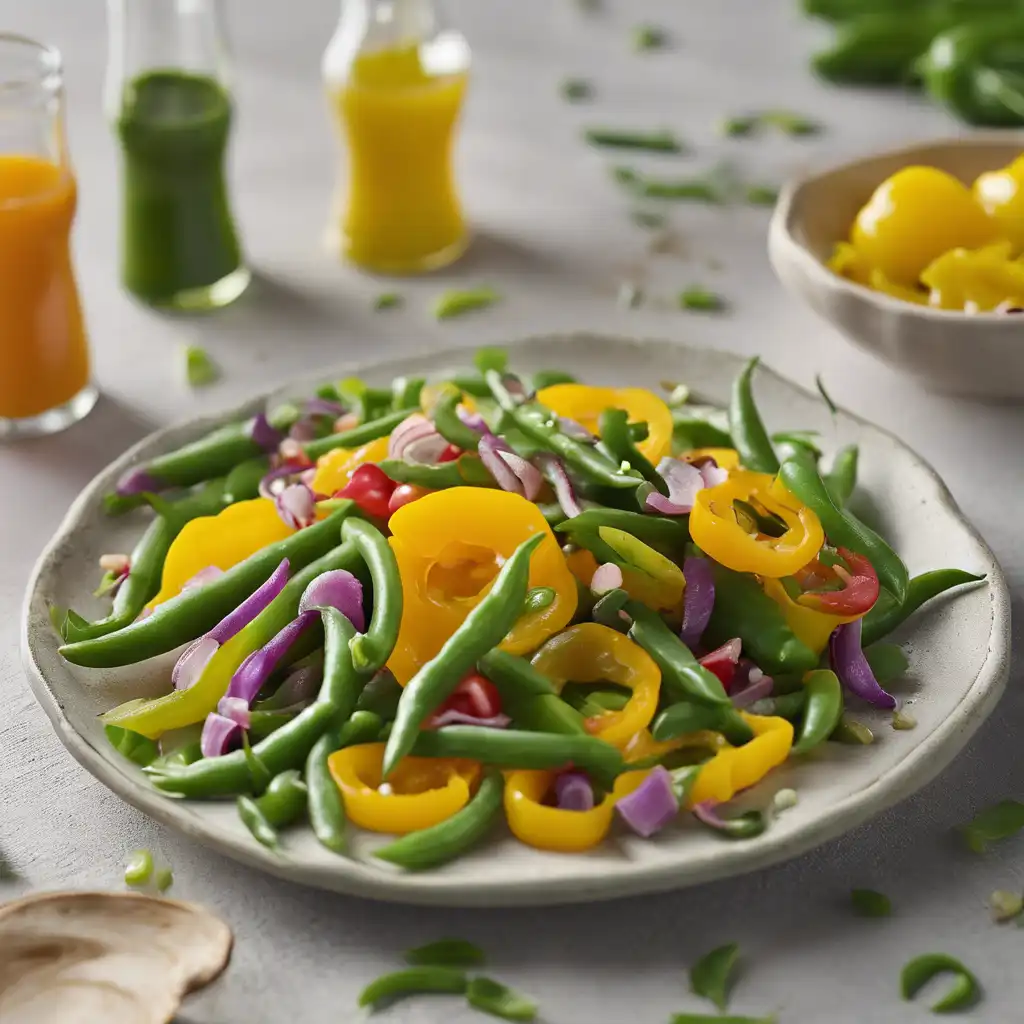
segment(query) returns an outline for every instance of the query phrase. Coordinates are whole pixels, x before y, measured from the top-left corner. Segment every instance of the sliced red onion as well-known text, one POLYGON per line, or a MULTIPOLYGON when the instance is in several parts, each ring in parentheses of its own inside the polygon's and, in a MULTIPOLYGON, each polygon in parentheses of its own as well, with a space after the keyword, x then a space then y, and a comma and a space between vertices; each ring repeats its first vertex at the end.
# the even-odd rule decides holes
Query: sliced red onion
POLYGON ((183 584, 182 591, 200 587, 211 582, 224 574, 224 570, 216 566, 212 565, 203 568, 183 584))
POLYGON ((315 396, 305 401, 305 413, 309 416, 318 416, 329 417, 333 420, 342 415, 348 410, 341 403, 326 399, 319 396, 315 396))
POLYGON ((209 662, 221 647, 220 642, 211 635, 207 634, 198 638, 187 647, 173 667, 171 674, 171 682, 174 690, 187 690, 199 679, 209 662))
POLYGON ((148 492, 158 492, 167 486, 153 476, 143 467, 137 467, 126 472, 119 480, 115 489, 117 494, 121 496, 130 496, 148 492))
POLYGON ((227 753, 236 737, 240 735, 242 730, 237 722, 218 713, 214 712, 209 714, 205 720, 200 741, 200 749, 204 757, 211 758, 220 756, 227 753))
POLYGON ((396 426, 389 437, 388 452, 389 458, 404 459, 407 447, 416 441, 433 436, 439 436, 433 423, 426 417, 420 413, 413 413, 396 426))
POLYGON ((510 373, 503 373, 501 376, 501 384, 517 404, 521 404, 529 400, 533 397, 533 393, 529 391, 519 377, 510 373))
POLYGON ((714 578, 711 564, 708 559, 697 556, 691 556, 684 559, 683 572, 685 583, 683 614, 680 636, 683 642, 692 649, 698 644, 707 626, 713 611, 715 596, 714 578))
POLYGON ((351 572, 339 569, 325 572, 312 581, 302 595, 298 608, 300 613, 323 607, 335 608, 348 618, 357 632, 365 632, 366 624, 363 606, 363 585, 351 572))
POLYGON ((299 475, 299 482, 311 488, 317 474, 317 470, 315 466, 302 471, 299 475))
POLYGON ((580 772, 568 771, 560 774, 556 777, 554 786, 556 805, 559 809, 571 811, 591 811, 595 805, 595 799, 592 786, 586 775, 580 772))
POLYGON ((460 420, 471 429, 483 434, 492 434, 491 430, 482 415, 468 411, 461 405, 456 406, 456 412, 460 420))
POLYGON ((478 453, 484 465, 494 478, 501 489, 513 493, 522 494, 522 488, 519 480, 512 468, 500 457, 494 436, 483 435, 478 446, 478 453))
POLYGON ((317 435, 317 425, 311 417, 302 417, 293 423, 288 432, 288 437, 301 443, 305 443, 314 440, 317 435))
POLYGON ((742 652, 742 641, 738 638, 734 638, 722 646, 699 659, 700 665, 713 673, 721 681, 727 692, 732 688, 736 673, 736 667, 742 652))
POLYGON ((291 464, 282 464, 268 472, 259 482, 258 492, 261 497, 273 499, 288 486, 288 479, 302 472, 301 468, 291 464))
POLYGON ((733 683, 731 697, 734 708, 748 708, 756 702, 771 696, 775 681, 747 659, 741 659, 737 667, 737 671, 733 683))
POLYGON ((663 766, 657 765, 636 790, 616 802, 616 810, 630 828, 644 838, 649 838, 673 820, 678 813, 680 804, 674 789, 671 773, 663 766))
POLYGON ((832 666, 844 688, 858 697, 878 707, 891 710, 897 706, 897 700, 880 686, 861 648, 862 620, 858 619, 853 622, 840 625, 833 632, 829 641, 830 658, 832 666))
POLYGON ((437 432, 408 442, 405 446, 402 458, 406 462, 423 465, 433 465, 441 461, 441 457, 449 447, 447 440, 437 432))
POLYGON ((284 436, 281 432, 271 425, 265 414, 261 412, 255 416, 250 425, 249 434, 254 443, 267 452, 273 452, 277 450, 284 436))
POLYGON ((725 482, 728 478, 728 472, 724 469, 718 466, 714 459, 709 459, 701 465, 699 471, 704 482, 705 488, 713 488, 725 482))
POLYGON ((707 800, 696 804, 692 807, 692 812, 696 818, 704 824, 716 830, 721 831, 727 830, 728 822, 717 813, 717 803, 712 800, 707 800))
POLYGON ((435 728, 441 728, 451 725, 469 725, 501 729, 507 728, 511 723, 511 718, 507 715, 500 713, 491 717, 484 718, 478 717, 453 709, 446 709, 432 718, 431 725, 435 728))
POLYGON ((275 506, 279 515, 285 524, 291 528, 297 530, 310 526, 316 521, 317 514, 315 497, 311 488, 302 482, 289 485, 274 497, 275 506))
POLYGON ((525 497, 531 501, 535 500, 543 485, 544 477, 540 470, 518 454, 501 438, 489 433, 482 436, 478 446, 478 453, 482 462, 502 489, 525 497))
POLYGON ((260 614, 283 589, 288 580, 290 567, 288 559, 284 559, 267 580, 232 612, 218 623, 207 635, 221 644, 225 643, 260 614))
POLYGON ((657 470, 668 486, 669 492, 668 497, 655 490, 648 493, 644 501, 644 509, 667 515, 682 515, 691 513, 698 492, 706 486, 701 470, 684 461, 666 457, 659 462, 657 470))
POLYGON ((233 675, 225 696, 241 698, 248 706, 266 683, 272 673, 291 647, 312 624, 319 619, 319 614, 313 610, 302 613, 277 634, 271 641, 247 659, 233 675))
POLYGON ((554 489, 557 501, 567 518, 572 518, 582 513, 583 509, 578 500, 571 480, 562 461, 555 456, 548 453, 543 453, 535 457, 535 461, 539 463, 543 473, 554 489))
POLYGON ((564 416, 557 416, 557 422, 560 432, 572 439, 582 443, 596 445, 599 439, 582 424, 575 420, 564 416))
POLYGON ((225 696, 218 701, 217 713, 222 716, 234 722, 242 729, 247 730, 251 727, 251 717, 249 704, 240 698, 225 696))
POLYGON ((614 563, 609 562, 599 566, 591 579, 590 588, 593 593, 602 595, 611 591, 621 588, 623 584, 623 576, 621 568, 614 563))

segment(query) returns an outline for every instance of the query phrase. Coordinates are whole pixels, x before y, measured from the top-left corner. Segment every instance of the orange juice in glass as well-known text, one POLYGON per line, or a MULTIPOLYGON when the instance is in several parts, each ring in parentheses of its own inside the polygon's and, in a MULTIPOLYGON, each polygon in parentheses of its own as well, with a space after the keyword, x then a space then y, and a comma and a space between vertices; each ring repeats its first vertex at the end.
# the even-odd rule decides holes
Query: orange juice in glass
POLYGON ((62 68, 59 54, 51 48, 16 35, 0 34, 0 437, 41 435, 61 430, 85 416, 95 404, 96 390, 91 386, 88 347, 70 253, 70 233, 76 206, 75 180, 68 161, 64 125, 62 68))
POLYGON ((441 26, 433 0, 343 0, 341 20, 324 56, 323 71, 333 113, 348 154, 348 181, 339 185, 329 238, 344 255, 363 268, 385 273, 416 273, 441 267, 460 257, 469 241, 453 174, 454 139, 469 75, 470 49, 461 34, 441 26))

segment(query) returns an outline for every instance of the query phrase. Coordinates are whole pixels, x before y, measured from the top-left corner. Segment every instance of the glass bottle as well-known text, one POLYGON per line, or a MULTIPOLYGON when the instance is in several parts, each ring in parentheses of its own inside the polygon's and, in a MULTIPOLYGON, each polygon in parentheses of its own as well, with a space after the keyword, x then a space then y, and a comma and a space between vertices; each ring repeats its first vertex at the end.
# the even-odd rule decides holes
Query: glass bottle
POLYGON ((220 0, 109 0, 109 49, 105 104, 122 150, 123 175, 122 276, 126 290, 149 305, 184 310, 220 308, 240 297, 252 276, 244 262, 228 196, 225 164, 232 117, 227 52, 220 0))
POLYGON ((65 132, 63 76, 60 54, 52 48, 17 35, 0 34, 0 438, 53 433, 83 418, 94 406, 98 394, 90 382, 90 359, 70 250, 70 234, 77 201, 76 182, 69 162, 65 132))
POLYGON ((328 236, 335 248, 361 267, 385 273, 415 273, 443 266, 458 258, 467 248, 468 234, 456 190, 452 166, 455 132, 468 81, 471 54, 463 35, 442 25, 434 0, 343 0, 338 27, 324 55, 322 68, 334 118, 348 154, 348 178, 339 182, 328 236))

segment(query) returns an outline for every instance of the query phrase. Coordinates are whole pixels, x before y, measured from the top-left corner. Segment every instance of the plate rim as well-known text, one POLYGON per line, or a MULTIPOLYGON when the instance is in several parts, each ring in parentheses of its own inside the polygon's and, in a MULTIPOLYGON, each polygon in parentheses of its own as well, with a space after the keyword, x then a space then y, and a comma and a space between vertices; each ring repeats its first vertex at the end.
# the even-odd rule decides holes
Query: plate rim
MULTIPOLYGON (((581 878, 575 884, 538 874, 504 882, 463 880, 426 873, 396 873, 344 857, 327 867, 297 862, 199 825, 174 811, 178 803, 107 763, 86 736, 78 732, 66 716, 37 659, 37 646, 53 638, 32 628, 32 607, 41 581, 111 477, 133 463, 139 455, 185 429, 197 434, 253 412, 281 391, 336 375, 396 370, 428 355, 442 365, 467 358, 476 346, 452 346, 439 351, 405 353, 382 360, 351 359, 283 382, 222 411, 183 419, 148 434, 100 470, 74 500, 31 570, 20 615, 21 657, 33 693, 65 748, 95 778, 135 808, 212 850, 287 881, 348 894, 404 904, 485 907, 596 902, 632 895, 662 892, 755 871, 798 856, 854 828, 923 787, 947 767, 999 701, 1010 673, 1010 596, 1005 577, 991 549, 963 513, 941 477, 928 462, 892 432, 840 407, 840 413, 861 428, 876 432, 907 452, 935 487, 935 498, 973 541, 987 561, 987 583, 992 616, 984 662, 948 716, 899 763, 794 832, 772 838, 773 829, 744 847, 750 854, 723 867, 714 860, 680 878, 676 860, 639 866, 635 872, 581 878)), ((684 358, 686 353, 707 355, 740 365, 749 357, 725 350, 659 338, 576 331, 534 333, 499 346, 510 350, 543 342, 555 346, 586 340, 613 348, 665 348, 684 358)), ((811 399, 813 392, 762 362, 760 371, 811 399)))

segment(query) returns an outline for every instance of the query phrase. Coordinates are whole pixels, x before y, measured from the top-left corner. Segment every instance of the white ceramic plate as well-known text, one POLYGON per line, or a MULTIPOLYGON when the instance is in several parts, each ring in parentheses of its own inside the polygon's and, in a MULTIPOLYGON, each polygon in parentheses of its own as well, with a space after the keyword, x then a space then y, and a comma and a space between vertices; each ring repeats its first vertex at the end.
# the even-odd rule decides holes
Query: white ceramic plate
MULTIPOLYGON (((142 518, 105 519, 100 498, 127 466, 201 436, 221 422, 246 415, 265 401, 263 397, 220 417, 198 420, 152 434, 101 473, 77 499, 32 574, 24 611, 23 654, 33 689, 65 745, 85 767, 128 802, 208 846, 265 871, 300 883, 377 898, 412 903, 487 906, 585 901, 681 887, 756 869, 793 856, 844 832, 926 784, 955 756, 996 703, 1008 677, 1009 598, 1003 577, 990 552, 929 466, 892 436, 844 412, 832 418, 820 398, 764 369, 757 379, 757 397, 771 429, 818 429, 828 450, 856 440, 861 446, 862 492, 871 503, 875 519, 915 573, 949 565, 988 575, 988 582, 919 615, 902 634, 911 654, 912 672, 897 688, 919 724, 912 732, 893 732, 885 715, 865 712, 861 717, 876 727, 877 742, 867 749, 830 745, 816 757, 776 772, 746 799, 763 806, 778 787, 796 787, 801 800, 756 840, 725 842, 685 818, 650 842, 617 831, 600 848, 585 855, 548 855, 520 845, 502 827, 486 845, 442 870, 405 875, 366 858, 380 838, 354 834, 352 860, 330 854, 302 827, 287 833, 281 854, 272 854, 256 843, 238 820, 233 803, 182 802, 165 798, 108 745, 96 715, 129 698, 164 692, 173 655, 136 667, 106 672, 76 668, 63 662, 46 614, 49 601, 89 613, 99 554, 128 549, 142 528, 142 518)), ((575 335, 535 337, 513 346, 513 365, 523 371, 555 366, 572 370, 594 383, 657 386, 665 378, 687 382, 704 398, 723 403, 742 361, 731 355, 664 342, 575 335)), ((469 353, 445 352, 373 366, 343 368, 383 385, 398 373, 428 374, 466 364, 469 353)))

